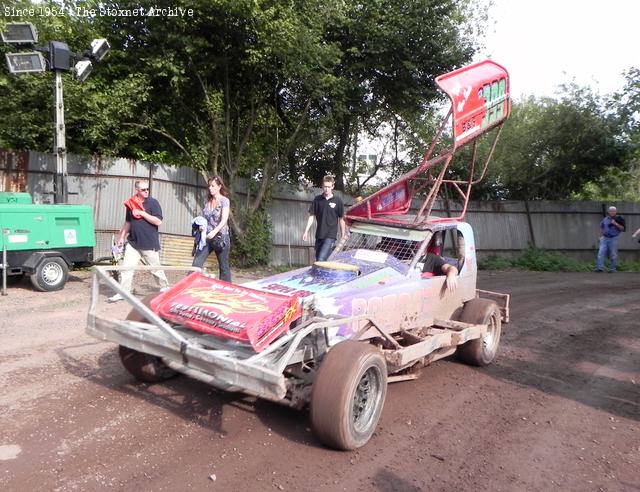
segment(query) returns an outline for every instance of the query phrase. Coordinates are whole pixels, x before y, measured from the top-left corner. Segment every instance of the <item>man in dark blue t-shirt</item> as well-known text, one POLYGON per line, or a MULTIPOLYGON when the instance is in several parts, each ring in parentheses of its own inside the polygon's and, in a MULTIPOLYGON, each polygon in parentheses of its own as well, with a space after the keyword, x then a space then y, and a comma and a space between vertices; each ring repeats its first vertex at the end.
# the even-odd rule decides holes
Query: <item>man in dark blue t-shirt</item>
POLYGON ((617 210, 615 206, 609 206, 607 216, 600 222, 600 231, 599 248, 596 263, 596 272, 603 272, 604 266, 605 256, 609 256, 610 262, 608 271, 611 273, 616 272, 618 252, 618 244, 619 234, 625 231, 626 226, 624 217, 617 214, 617 210))
MULTIPOLYGON (((128 244, 124 253, 122 266, 135 266, 141 262, 150 266, 161 266, 159 257, 160 245, 158 228, 162 223, 163 216, 161 206, 157 200, 149 196, 149 182, 142 180, 135 181, 136 195, 126 202, 135 204, 142 203, 142 208, 127 208, 125 222, 120 231, 118 242, 118 246, 123 246, 128 235, 128 244)), ((121 285, 123 290, 131 292, 134 270, 122 270, 121 275, 121 285)), ((161 290, 166 290, 169 284, 163 270, 151 271, 161 290)), ((111 303, 125 299, 117 293, 108 299, 111 303)))
POLYGON ((315 247, 315 253, 316 261, 323 261, 327 259, 331 252, 333 245, 337 238, 338 224, 340 225, 341 236, 345 236, 346 225, 344 219, 344 206, 341 199, 333 194, 335 183, 335 179, 331 176, 324 176, 322 183, 323 194, 315 197, 309 208, 309 217, 302 238, 303 241, 307 241, 309 231, 315 219, 317 223, 315 247))

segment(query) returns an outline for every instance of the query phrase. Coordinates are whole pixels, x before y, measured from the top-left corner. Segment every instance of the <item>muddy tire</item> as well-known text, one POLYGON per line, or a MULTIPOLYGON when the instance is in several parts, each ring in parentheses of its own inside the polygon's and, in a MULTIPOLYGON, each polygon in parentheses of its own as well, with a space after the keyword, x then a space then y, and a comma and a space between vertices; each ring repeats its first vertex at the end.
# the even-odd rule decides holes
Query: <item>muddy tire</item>
MULTIPOLYGON (((177 375, 178 373, 169 368, 159 357, 144 353, 121 345, 119 348, 119 356, 122 363, 126 370, 137 379, 144 382, 154 383, 161 382, 177 375)), ((134 309, 132 309, 127 316, 125 320, 143 322, 147 320, 143 315, 134 309)), ((142 303, 149 307, 151 299, 158 295, 153 294, 143 298, 142 303)))
POLYGON ((121 345, 119 348, 119 356, 122 363, 126 370, 137 379, 144 382, 154 383, 161 382, 176 375, 177 373, 165 365, 159 357, 137 351, 121 345))
POLYGON ((42 260, 36 268, 34 273, 30 275, 31 282, 36 289, 40 291, 54 291, 61 290, 67 282, 69 270, 65 261, 59 257, 47 257, 42 260))
POLYGON ((478 366, 485 366, 492 362, 496 355, 499 344, 501 332, 501 314, 499 309, 495 302, 485 299, 473 299, 465 304, 460 321, 475 324, 488 324, 488 331, 482 338, 469 341, 458 348, 457 353, 459 359, 468 364, 478 366))
POLYGON ((375 347, 363 342, 345 341, 332 348, 322 362, 313 386, 311 401, 311 422, 314 433, 321 442, 329 447, 342 450, 352 450, 360 447, 368 442, 375 430, 383 408, 387 389, 387 370, 385 361, 382 355, 375 347))

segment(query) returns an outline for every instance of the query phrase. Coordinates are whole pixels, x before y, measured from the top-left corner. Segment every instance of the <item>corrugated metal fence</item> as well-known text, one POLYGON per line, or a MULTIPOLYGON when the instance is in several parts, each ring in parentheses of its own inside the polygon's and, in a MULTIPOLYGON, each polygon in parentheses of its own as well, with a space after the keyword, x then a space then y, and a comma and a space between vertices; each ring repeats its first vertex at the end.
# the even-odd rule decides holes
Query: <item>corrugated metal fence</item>
MULTIPOLYGON (((124 221, 123 201, 132 195, 135 181, 139 179, 150 180, 152 195, 162 204, 164 219, 161 229, 163 242, 169 237, 190 237, 190 222, 204 198, 204 181, 193 169, 172 167, 134 160, 69 155, 68 160, 68 176, 69 204, 87 204, 93 207, 96 236, 95 258, 110 256, 112 235, 118 232, 124 221)), ((35 202, 53 203, 53 176, 56 167, 55 158, 52 154, 33 152, 10 152, 0 150, 0 191, 26 191, 31 193, 35 202)), ((184 257, 189 259, 191 250, 187 241, 182 244, 187 245, 184 257)))
MULTIPOLYGON (((199 210, 205 196, 205 183, 201 175, 189 168, 179 168, 127 159, 69 156, 68 163, 70 203, 91 205, 94 210, 97 244, 94 257, 109 256, 112 235, 118 231, 124 219, 123 201, 133 193, 135 179, 147 179, 151 182, 152 195, 160 201, 164 215, 161 236, 166 247, 165 262, 190 262, 190 220, 199 210)), ((493 202, 471 202, 466 219, 474 226, 478 251, 481 256, 492 254, 509 255, 533 245, 543 249, 558 251, 578 258, 592 259, 597 245, 598 225, 609 204, 598 202, 541 202, 499 201, 493 202)), ((305 189, 276 185, 270 206, 273 234, 272 264, 279 265, 308 263, 312 240, 304 243, 301 237, 308 215, 308 207, 313 197, 321 192, 320 188, 305 189)), ((36 201, 50 204, 53 200, 53 174, 55 170, 55 158, 51 154, 0 150, 0 191, 28 191, 36 201)), ((619 202, 615 204, 627 220, 627 233, 622 235, 620 246, 622 258, 640 259, 640 245, 631 238, 631 233, 640 227, 640 203, 619 202)), ((435 210, 436 215, 447 215, 445 204, 439 203, 435 210)), ((241 202, 246 199, 246 192, 239 191, 236 197, 241 202)), ((348 206, 354 201, 351 197, 340 194, 348 206)), ((451 204, 451 213, 456 214, 457 205, 451 204)))

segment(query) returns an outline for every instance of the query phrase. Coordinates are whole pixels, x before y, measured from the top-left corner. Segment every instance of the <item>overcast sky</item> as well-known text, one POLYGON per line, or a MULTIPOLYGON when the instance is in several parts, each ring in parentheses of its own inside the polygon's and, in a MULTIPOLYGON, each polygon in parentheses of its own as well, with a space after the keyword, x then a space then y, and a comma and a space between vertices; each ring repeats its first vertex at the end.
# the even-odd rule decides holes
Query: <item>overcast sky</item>
POLYGON ((490 11, 490 22, 485 41, 485 47, 476 59, 490 58, 506 67, 510 74, 512 95, 516 97, 532 94, 538 96, 553 96, 557 85, 575 80, 579 85, 588 85, 602 93, 611 93, 623 88, 624 82, 621 72, 633 66, 640 67, 640 0, 608 0, 604 1, 584 0, 493 0, 494 4, 490 11))

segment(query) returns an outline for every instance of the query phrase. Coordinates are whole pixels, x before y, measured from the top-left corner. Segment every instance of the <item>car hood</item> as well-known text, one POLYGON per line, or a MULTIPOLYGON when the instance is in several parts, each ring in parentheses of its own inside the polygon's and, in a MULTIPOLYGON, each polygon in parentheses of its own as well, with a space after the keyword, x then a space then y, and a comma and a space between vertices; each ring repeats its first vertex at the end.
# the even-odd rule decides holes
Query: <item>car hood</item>
POLYGON ((387 253, 362 249, 358 249, 339 253, 333 257, 331 262, 318 262, 311 266, 279 274, 244 284, 246 286, 268 292, 307 298, 312 296, 323 297, 330 295, 337 295, 341 292, 354 289, 362 289, 373 288, 378 284, 406 277, 409 267, 387 253), (345 269, 345 265, 356 267, 353 269, 345 269))

